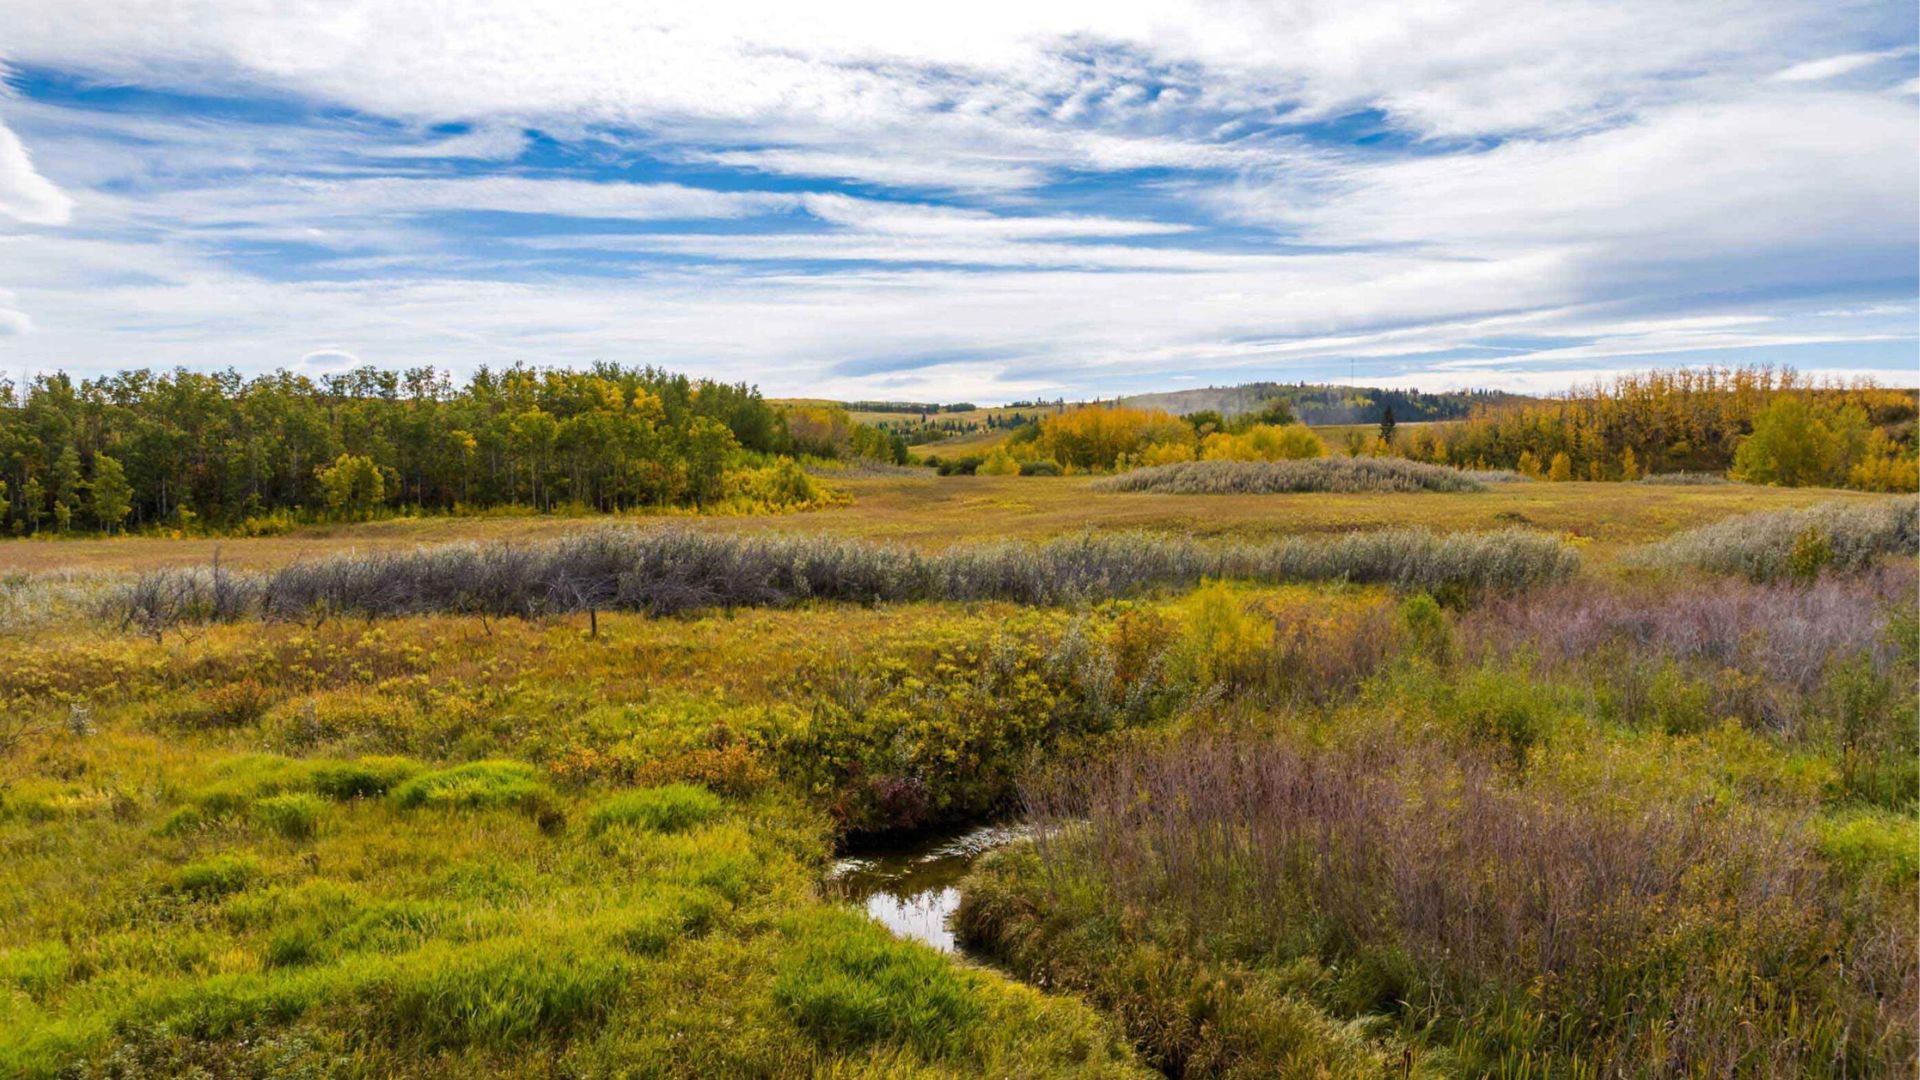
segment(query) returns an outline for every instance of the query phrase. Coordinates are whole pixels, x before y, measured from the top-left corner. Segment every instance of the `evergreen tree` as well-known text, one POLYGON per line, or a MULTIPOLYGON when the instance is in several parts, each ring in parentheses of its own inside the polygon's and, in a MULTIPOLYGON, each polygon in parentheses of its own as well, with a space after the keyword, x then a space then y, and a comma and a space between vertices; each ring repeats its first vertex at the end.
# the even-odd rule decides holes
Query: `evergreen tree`
POLYGON ((1389 404, 1384 409, 1379 426, 1380 439, 1391 447, 1394 440, 1396 422, 1393 407, 1389 404))

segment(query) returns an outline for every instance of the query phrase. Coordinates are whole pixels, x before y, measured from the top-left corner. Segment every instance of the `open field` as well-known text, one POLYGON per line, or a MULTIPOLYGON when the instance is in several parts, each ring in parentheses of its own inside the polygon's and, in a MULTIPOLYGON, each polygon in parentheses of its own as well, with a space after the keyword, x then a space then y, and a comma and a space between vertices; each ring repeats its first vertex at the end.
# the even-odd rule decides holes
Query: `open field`
POLYGON ((1920 892, 1912 506, 1879 495, 1735 485, 1497 483, 1471 492, 1165 496, 1098 490, 1092 479, 887 475, 841 476, 851 505, 765 517, 614 517, 681 542, 567 546, 610 518, 399 519, 224 541, 144 537, 0 543, 20 604, 38 604, 33 575, 99 577, 94 603, 139 574, 235 590, 238 603, 123 624, 79 605, 55 619, 1 621, 0 675, 0 1075, 29 1077, 290 1076, 1532 1076, 1544 1074, 1912 1075, 1920 991, 1911 914, 1920 892), (986 855, 847 899, 835 859, 1025 812, 986 855), (518 543, 493 563, 390 555, 464 539, 518 543), (1365 541, 1376 533, 1405 565, 1380 578, 1365 541), (953 928, 934 936, 895 915, 917 903, 953 928), (1270 581, 1236 570, 1272 548, 1270 581), (217 549, 226 576, 165 574, 207 564, 217 549), (1493 576, 1457 577, 1468 547, 1493 576), (317 558, 335 561, 282 579, 268 572, 317 558), (599 578, 564 570, 574 550, 599 578))
POLYGON ((1391 494, 1195 495, 1139 494, 1095 491, 1093 478, 899 476, 830 478, 828 482, 854 495, 852 505, 805 513, 746 517, 606 516, 422 517, 298 529, 285 536, 243 539, 137 537, 0 541, 0 572, 67 570, 121 571, 207 563, 217 549, 221 561, 235 567, 270 567, 339 550, 389 550, 450 541, 526 539, 558 535, 615 520, 652 528, 671 524, 724 530, 814 533, 899 543, 935 551, 953 543, 998 538, 1042 539, 1086 530, 1134 529, 1193 536, 1251 538, 1411 526, 1448 531, 1497 529, 1516 525, 1581 538, 1591 558, 1605 561, 1621 548, 1733 515, 1838 500, 1869 500, 1877 497, 1855 492, 1731 485, 1689 488, 1592 483, 1498 485, 1485 492, 1411 497, 1391 494))

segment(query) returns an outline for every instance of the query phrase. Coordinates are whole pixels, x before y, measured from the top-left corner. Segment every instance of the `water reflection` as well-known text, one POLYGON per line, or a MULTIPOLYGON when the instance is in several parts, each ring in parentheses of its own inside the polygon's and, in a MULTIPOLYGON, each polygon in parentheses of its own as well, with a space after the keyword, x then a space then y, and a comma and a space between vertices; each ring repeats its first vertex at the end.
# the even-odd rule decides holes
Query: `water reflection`
POLYGON ((832 893, 864 907, 869 914, 899 936, 920 940, 948 953, 958 951, 948 920, 961 899, 957 885, 980 855, 1029 833, 1024 823, 1005 823, 969 829, 963 832, 920 837, 900 847, 860 852, 838 860, 830 875, 832 893))

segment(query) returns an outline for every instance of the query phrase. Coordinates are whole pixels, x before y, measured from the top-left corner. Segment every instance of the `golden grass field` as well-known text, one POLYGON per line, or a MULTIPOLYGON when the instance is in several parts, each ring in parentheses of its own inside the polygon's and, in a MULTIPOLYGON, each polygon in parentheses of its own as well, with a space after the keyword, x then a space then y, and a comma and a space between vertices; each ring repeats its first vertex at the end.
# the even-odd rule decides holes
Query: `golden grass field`
POLYGON ((1877 496, 1840 490, 1771 488, 1745 485, 1677 486, 1607 483, 1515 483, 1466 494, 1310 493, 1267 495, 1171 495, 1091 491, 1092 478, 885 475, 828 479, 854 497, 848 506, 797 514, 707 518, 685 516, 398 518, 362 524, 303 527, 283 536, 244 539, 135 537, 0 541, 0 571, 127 570, 206 563, 215 556, 235 568, 264 568, 346 549, 366 551, 448 542, 535 538, 610 524, 817 533, 899 543, 930 551, 960 542, 1009 538, 1040 539, 1087 530, 1132 529, 1207 537, 1253 538, 1412 526, 1447 531, 1496 529, 1517 525, 1579 538, 1589 558, 1603 561, 1620 548, 1737 514, 1877 496))

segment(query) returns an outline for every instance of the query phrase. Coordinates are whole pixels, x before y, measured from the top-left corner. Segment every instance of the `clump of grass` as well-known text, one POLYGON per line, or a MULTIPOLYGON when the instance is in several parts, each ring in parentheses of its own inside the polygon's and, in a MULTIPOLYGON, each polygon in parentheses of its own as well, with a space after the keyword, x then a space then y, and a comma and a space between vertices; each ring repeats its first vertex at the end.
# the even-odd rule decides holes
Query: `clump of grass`
POLYGON ((615 828, 636 828, 668 833, 681 832, 716 817, 724 807, 720 798, 704 788, 685 784, 672 784, 620 793, 611 797, 594 808, 587 820, 588 834, 597 835, 615 828))
POLYGON ((551 790, 538 779, 535 767, 521 762, 491 760, 470 763, 416 775, 393 789, 393 799, 403 808, 441 808, 474 809, 515 808, 530 811, 544 809, 551 801, 551 790))
POLYGON ((1209 577, 1273 583, 1342 580, 1453 594, 1519 589, 1568 576, 1578 564, 1572 549, 1553 537, 1521 530, 1439 536, 1420 530, 1384 530, 1325 539, 1297 538, 1254 544, 1214 545, 1140 534, 1086 535, 1039 544, 1005 543, 957 547, 939 555, 818 537, 746 536, 687 530, 605 529, 545 544, 454 545, 402 554, 344 555, 255 576, 169 570, 147 575, 117 595, 109 607, 122 624, 160 631, 177 623, 241 618, 306 619, 318 613, 376 618, 439 613, 529 616, 623 610, 668 614, 701 608, 781 606, 815 599, 862 603, 997 600, 1038 605, 1091 601, 1195 584, 1209 577))
POLYGON ((318 797, 303 793, 289 793, 261 799, 255 802, 252 809, 256 819, 273 832, 287 839, 297 840, 312 838, 316 833, 324 805, 318 797))
POLYGON ((1350 457, 1325 457, 1295 460, 1263 461, 1207 460, 1148 467, 1095 481, 1092 487, 1102 491, 1183 494, 1263 494, 1317 492, 1340 493, 1371 492, 1483 492, 1488 482, 1510 482, 1524 479, 1519 473, 1466 470, 1398 458, 1350 457))
POLYGON ((174 891, 199 899, 210 899, 242 891, 259 879, 263 872, 260 862, 251 855, 228 853, 181 867, 174 875, 171 883, 174 891))
POLYGON ((1864 502, 1832 502, 1805 509, 1743 515, 1681 533, 1645 547, 1627 557, 1628 564, 1659 571, 1680 572, 1692 570, 1743 576, 1755 581, 1808 580, 1827 572, 1852 573, 1865 569, 1885 555, 1920 555, 1920 502, 1908 497, 1864 502))
POLYGON ((479 947, 423 949, 409 955, 369 985, 362 995, 378 1004, 378 1021, 392 1033, 429 1051, 473 1045, 488 1048, 509 1048, 537 1040, 561 1041, 604 1018, 616 1002, 625 980, 626 964, 618 954, 528 941, 491 942, 479 947))
POLYGON ((368 756, 351 761, 317 761, 308 765, 306 781, 316 793, 338 801, 383 796, 395 786, 420 772, 422 767, 410 759, 386 756, 368 756))
POLYGON ((851 1052, 884 1040, 910 1046, 931 1057, 948 1053, 961 1043, 982 1012, 965 972, 923 946, 895 939, 874 924, 852 913, 828 910, 797 920, 792 932, 797 941, 781 959, 773 986, 774 999, 796 1024, 824 1048, 851 1052))

